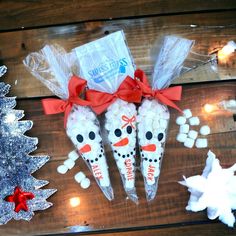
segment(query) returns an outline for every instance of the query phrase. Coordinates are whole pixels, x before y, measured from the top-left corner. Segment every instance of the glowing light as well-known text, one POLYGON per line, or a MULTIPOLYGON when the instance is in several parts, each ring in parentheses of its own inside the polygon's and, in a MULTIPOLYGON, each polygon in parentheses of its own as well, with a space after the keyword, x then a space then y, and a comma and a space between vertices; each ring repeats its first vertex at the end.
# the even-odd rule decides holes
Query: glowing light
POLYGON ((216 110, 216 106, 211 104, 205 104, 204 107, 205 112, 207 113, 211 113, 216 110))
POLYGON ((10 123, 14 122, 16 118, 15 114, 11 113, 7 114, 6 118, 6 122, 9 123, 10 123))
POLYGON ((72 197, 74 198, 70 198, 70 203, 71 207, 76 207, 80 205, 80 198, 78 197, 72 197))
POLYGON ((229 41, 222 49, 218 51, 218 59, 220 60, 224 60, 232 53, 236 50, 236 43, 233 41, 229 41))

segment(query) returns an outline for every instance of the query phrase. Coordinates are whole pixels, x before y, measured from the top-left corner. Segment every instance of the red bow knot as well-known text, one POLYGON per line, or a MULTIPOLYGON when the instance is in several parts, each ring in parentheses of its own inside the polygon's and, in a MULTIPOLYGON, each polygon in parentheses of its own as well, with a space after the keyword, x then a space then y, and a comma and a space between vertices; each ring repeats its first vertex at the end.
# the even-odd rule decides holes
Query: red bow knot
POLYGON ((52 98, 44 99, 42 100, 42 104, 44 111, 45 115, 55 114, 64 112, 65 113, 64 120, 64 127, 66 127, 66 123, 68 118, 68 116, 74 104, 80 105, 82 106, 86 106, 90 105, 90 102, 84 100, 78 97, 84 90, 88 81, 81 79, 82 78, 76 76, 72 76, 70 80, 68 85, 69 97, 67 100, 56 99, 52 98))
POLYGON ((143 70, 137 69, 135 72, 135 78, 141 90, 144 97, 150 98, 154 98, 162 103, 166 105, 174 108, 182 113, 182 110, 172 101, 180 101, 181 99, 182 90, 182 86, 177 86, 159 90, 152 90, 152 89, 149 84, 149 82, 146 75, 143 70))
POLYGON ((142 94, 140 90, 137 85, 136 81, 130 77, 128 76, 127 76, 120 86, 116 92, 112 94, 98 91, 94 90, 87 90, 86 93, 86 100, 91 102, 91 108, 96 112, 94 113, 100 114, 104 111, 113 103, 119 98, 119 99, 132 103, 140 103, 141 101, 142 94))
POLYGON ((135 129, 135 125, 134 127, 133 122, 137 121, 136 120, 136 118, 137 117, 133 116, 130 118, 126 117, 128 116, 123 115, 122 118, 122 120, 126 122, 121 128, 123 128, 130 124, 133 129, 135 129))

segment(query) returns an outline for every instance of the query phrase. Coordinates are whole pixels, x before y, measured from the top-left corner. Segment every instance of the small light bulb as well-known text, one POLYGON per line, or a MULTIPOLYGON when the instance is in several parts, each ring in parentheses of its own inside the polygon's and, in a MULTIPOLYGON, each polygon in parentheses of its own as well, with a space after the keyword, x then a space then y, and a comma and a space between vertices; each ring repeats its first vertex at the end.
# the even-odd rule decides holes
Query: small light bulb
POLYGON ((204 107, 204 109, 206 113, 210 113, 214 111, 215 110, 215 106, 210 104, 205 104, 204 107))
POLYGON ((70 198, 70 203, 71 207, 76 207, 80 205, 80 198, 78 197, 72 197, 74 198, 70 198))
POLYGON ((224 60, 232 53, 236 50, 236 43, 233 41, 229 41, 222 49, 218 51, 218 59, 220 60, 224 60))

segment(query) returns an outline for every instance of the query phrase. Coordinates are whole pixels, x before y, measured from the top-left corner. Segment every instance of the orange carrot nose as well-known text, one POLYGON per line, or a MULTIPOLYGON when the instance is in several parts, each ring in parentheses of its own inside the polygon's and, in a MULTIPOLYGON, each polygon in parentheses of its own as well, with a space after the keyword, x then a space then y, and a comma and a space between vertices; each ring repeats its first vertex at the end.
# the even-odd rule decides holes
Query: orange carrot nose
POLYGON ((142 146, 141 145, 142 150, 152 152, 156 151, 156 145, 154 144, 148 144, 150 145, 142 146))
POLYGON ((123 139, 112 145, 117 147, 121 146, 124 146, 128 144, 129 142, 129 141, 127 137, 123 139))
POLYGON ((85 145, 80 149, 79 150, 80 153, 86 153, 91 151, 91 146, 88 144, 85 145))

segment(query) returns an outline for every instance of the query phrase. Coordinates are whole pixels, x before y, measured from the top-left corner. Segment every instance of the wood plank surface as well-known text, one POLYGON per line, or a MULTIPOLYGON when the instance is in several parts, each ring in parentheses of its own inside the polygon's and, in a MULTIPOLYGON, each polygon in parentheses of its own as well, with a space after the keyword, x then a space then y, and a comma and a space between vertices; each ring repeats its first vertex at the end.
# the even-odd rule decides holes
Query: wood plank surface
MULTIPOLYGON (((228 12, 197 14, 191 14, 171 16, 164 16, 141 18, 137 19, 90 22, 64 26, 28 30, 13 32, 0 33, 0 61, 8 66, 9 71, 4 80, 12 85, 11 93, 16 94, 20 97, 28 97, 47 96, 52 94, 24 68, 22 61, 30 52, 37 51, 46 44, 51 44, 56 43, 68 50, 103 36, 107 33, 123 29, 127 37, 128 45, 134 58, 136 65, 144 70, 150 75, 153 67, 152 58, 152 50, 156 41, 164 35, 170 34, 174 34, 195 40, 195 44, 193 51, 200 53, 207 54, 224 45, 230 40, 235 40, 236 30, 236 11, 228 12)), ((236 79, 236 54, 234 53, 229 59, 227 63, 219 64, 219 76, 201 67, 196 71, 184 74, 181 78, 176 80, 175 83, 188 83, 208 81, 236 79)), ((197 61, 189 60, 190 65, 195 65, 197 61)))
MULTIPOLYGON (((136 184, 140 202, 138 206, 127 199, 121 185, 120 178, 107 142, 105 146, 107 157, 110 168, 111 181, 115 192, 115 200, 111 202, 107 201, 100 191, 91 175, 82 160, 78 160, 76 166, 65 175, 59 175, 56 171, 56 167, 66 159, 67 153, 73 148, 63 129, 63 115, 43 116, 40 99, 19 99, 17 107, 25 110, 26 118, 34 120, 34 126, 27 135, 39 137, 39 143, 37 153, 49 154, 51 158, 50 162, 34 174, 38 178, 50 180, 49 187, 57 188, 58 192, 49 199, 55 204, 52 208, 38 213, 30 222, 21 222, 12 221, 6 225, 0 227, 0 235, 33 235, 53 233, 97 231, 101 233, 105 230, 149 226, 160 227, 164 224, 166 228, 170 224, 198 224, 198 222, 208 222, 205 212, 193 213, 184 211, 189 195, 186 189, 176 182, 182 179, 182 175, 190 176, 201 173, 204 166, 208 149, 187 149, 175 140, 178 128, 174 121, 179 114, 172 110, 169 132, 159 184, 158 197, 148 205, 145 199, 142 176, 137 170, 136 184), (84 171, 93 183, 88 190, 82 190, 78 184, 74 181, 73 176, 80 170, 84 171), (70 207, 69 198, 80 196, 81 205, 75 208, 70 207)), ((216 83, 184 86, 183 99, 180 104, 182 108, 192 108, 193 114, 199 116, 202 124, 209 124, 212 130, 212 134, 208 136, 209 147, 219 158, 223 166, 228 167, 236 162, 236 125, 231 115, 224 113, 206 116, 202 110, 202 105, 206 102, 214 102, 235 97, 236 84, 232 82, 221 82, 219 87, 216 83)), ((176 227, 161 231, 162 235, 181 234, 180 228, 176 227)), ((198 235, 206 229, 207 235, 215 235, 216 230, 210 231, 215 225, 207 227, 197 226, 200 230, 198 235)), ((230 231, 217 224, 217 228, 222 235, 230 231)), ((187 231, 190 235, 192 225, 187 231)), ((195 225, 192 232, 194 236, 195 225)), ((104 121, 102 116, 99 121, 104 121)))
POLYGON ((121 232, 113 233, 99 234, 99 236, 158 236, 191 236, 208 236, 212 235, 217 236, 230 235, 228 236, 234 235, 236 234, 234 229, 227 228, 227 227, 221 224, 217 224, 213 223, 214 224, 209 224, 191 225, 166 228, 165 227, 158 229, 148 229, 136 231, 121 232))
POLYGON ((103 19, 111 19, 116 18, 162 14, 190 12, 216 10, 229 10, 236 9, 236 2, 233 0, 224 0, 226 1, 218 0, 211 1, 197 0, 181 0, 177 1, 165 0, 141 0, 137 1, 119 0, 98 0, 100 1, 92 0, 89 1, 85 0, 66 0, 68 1, 59 0, 55 1, 51 0, 46 1, 42 0, 37 1, 31 0, 17 1, 5 0, 0 2, 0 30, 21 29, 31 27, 47 26, 51 25, 94 20, 103 19))

